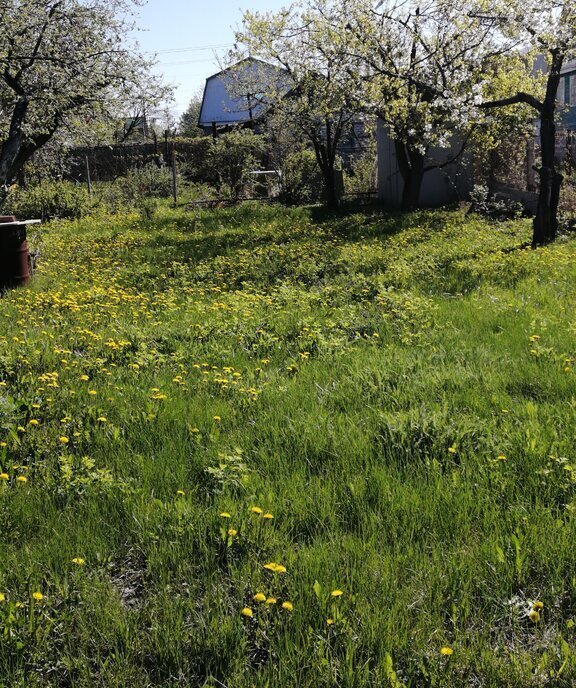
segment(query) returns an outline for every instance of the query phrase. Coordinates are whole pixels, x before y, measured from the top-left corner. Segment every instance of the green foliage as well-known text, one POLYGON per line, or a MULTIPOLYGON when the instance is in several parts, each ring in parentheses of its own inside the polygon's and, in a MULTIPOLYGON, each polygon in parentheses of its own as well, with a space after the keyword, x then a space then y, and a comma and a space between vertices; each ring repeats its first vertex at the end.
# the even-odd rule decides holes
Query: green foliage
POLYGON ((178 126, 179 134, 182 136, 190 138, 197 138, 203 136, 203 131, 199 128, 198 123, 202 102, 202 92, 194 94, 186 110, 182 115, 178 126))
POLYGON ((79 218, 89 213, 93 207, 93 203, 85 186, 69 182, 59 182, 43 181, 38 184, 25 187, 12 187, 4 203, 4 211, 19 218, 25 219, 38 218, 42 219, 65 218, 79 218))
POLYGON ((137 103, 139 108, 157 104, 170 92, 152 72, 153 61, 140 54, 133 38, 133 2, 129 0, 110 0, 87 3, 77 0, 31 0, 23 4, 15 0, 7 0, 0 8, 2 31, 0 38, 0 138, 3 144, 0 150, 0 186, 6 186, 14 181, 25 162, 61 132, 66 131, 68 136, 96 130, 103 119, 114 119, 137 103))
POLYGON ((323 193, 323 178, 317 163, 315 155, 312 151, 303 150, 290 154, 284 160, 282 168, 282 183, 281 200, 290 205, 308 204, 320 201, 323 193))
POLYGON ((483 185, 476 185, 470 195, 471 206, 471 210, 475 212, 497 220, 505 220, 521 216, 523 213, 523 208, 521 203, 501 196, 491 195, 487 186, 483 185))
POLYGON ((374 193, 377 188, 377 177, 378 167, 376 146, 375 141, 371 141, 365 150, 358 158, 353 161, 350 169, 345 176, 344 182, 346 194, 367 194, 374 193))
POLYGON ((207 165, 210 176, 218 180, 218 185, 229 189, 234 198, 239 199, 245 191, 249 176, 249 172, 260 167, 260 161, 265 151, 265 143, 262 137, 255 134, 249 129, 238 129, 220 135, 208 151, 207 165))
POLYGON ((575 554, 576 518, 574 295, 576 291, 576 242, 570 237, 537 252, 524 248, 531 231, 526 219, 495 223, 460 211, 391 215, 369 208, 347 214, 250 204, 214 211, 175 210, 159 200, 155 217, 143 223, 138 213, 51 223, 29 239, 41 256, 32 284, 4 295, 0 308, 0 686, 210 686, 311 688, 433 686, 448 688, 550 685, 567 688, 576 682, 575 554))
POLYGON ((138 200, 144 197, 167 198, 171 196, 172 192, 172 172, 170 167, 166 166, 160 166, 153 163, 149 163, 141 167, 130 170, 126 176, 118 180, 117 183, 121 188, 124 196, 130 201, 138 200))

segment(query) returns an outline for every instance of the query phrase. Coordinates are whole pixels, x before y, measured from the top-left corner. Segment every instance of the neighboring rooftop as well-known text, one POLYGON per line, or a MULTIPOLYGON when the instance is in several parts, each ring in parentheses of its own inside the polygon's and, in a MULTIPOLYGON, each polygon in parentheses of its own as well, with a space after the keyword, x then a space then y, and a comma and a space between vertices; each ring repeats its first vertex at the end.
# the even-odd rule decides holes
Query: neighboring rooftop
POLYGON ((257 59, 249 57, 207 78, 198 123, 204 129, 242 124, 261 119, 268 109, 265 94, 273 88, 279 88, 285 93, 289 90, 287 86, 282 86, 282 72, 279 68, 257 59))

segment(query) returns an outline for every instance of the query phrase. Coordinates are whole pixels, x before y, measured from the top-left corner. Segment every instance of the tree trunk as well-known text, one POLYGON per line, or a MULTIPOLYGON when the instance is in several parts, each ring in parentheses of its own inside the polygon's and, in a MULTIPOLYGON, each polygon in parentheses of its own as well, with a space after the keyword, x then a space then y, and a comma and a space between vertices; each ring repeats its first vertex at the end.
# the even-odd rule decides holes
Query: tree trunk
POLYGON ((552 61, 547 83, 546 94, 540 114, 540 138, 542 165, 538 171, 540 184, 536 215, 533 222, 533 228, 532 247, 547 245, 555 240, 558 228, 557 212, 563 176, 557 169, 555 156, 556 134, 555 116, 556 108, 556 98, 564 56, 558 49, 552 52, 552 61))
POLYGON ((324 171, 324 179, 326 198, 326 206, 331 209, 337 208, 339 204, 339 201, 335 182, 334 169, 332 168, 324 171))
POLYGON ((402 210, 408 211, 413 210, 418 207, 420 194, 424 173, 424 155, 396 138, 395 143, 395 148, 398 165, 403 183, 401 206, 402 210))
POLYGON ((541 120, 540 141, 541 145, 542 165, 538 170, 540 186, 536 214, 533 221, 533 232, 532 247, 542 246, 555 241, 558 227, 557 212, 560 192, 563 176, 556 170, 555 153, 555 130, 554 113, 544 111, 541 120))
POLYGON ((28 99, 24 96, 15 104, 7 137, 0 146, 0 187, 6 192, 8 186, 14 182, 26 163, 35 152, 51 139, 58 123, 56 118, 44 132, 31 139, 25 138, 23 128, 29 105, 28 99))
POLYGON ((14 107, 14 109, 7 137, 0 147, 0 186, 6 187, 13 181, 17 174, 23 163, 18 166, 18 161, 21 156, 23 140, 22 124, 25 118, 28 108, 28 101, 22 98, 14 107))
POLYGON ((334 175, 334 160, 328 151, 327 146, 323 146, 319 141, 314 140, 313 143, 316 159, 323 177, 325 198, 325 205, 329 208, 333 209, 338 207, 338 199, 334 175))

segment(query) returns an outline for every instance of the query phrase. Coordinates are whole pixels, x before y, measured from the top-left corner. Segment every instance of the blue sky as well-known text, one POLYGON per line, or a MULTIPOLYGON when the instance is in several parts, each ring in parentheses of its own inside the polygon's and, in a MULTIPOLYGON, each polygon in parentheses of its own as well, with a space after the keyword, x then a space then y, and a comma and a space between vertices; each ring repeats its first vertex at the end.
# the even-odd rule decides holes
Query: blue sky
POLYGON ((148 53, 157 53, 158 64, 157 71, 165 75, 166 81, 175 85, 175 102, 171 108, 176 117, 184 111, 195 92, 202 89, 206 78, 219 70, 217 56, 222 57, 233 44, 235 27, 240 25, 243 10, 274 11, 290 4, 289 0, 210 0, 202 2, 194 0, 149 0, 146 5, 137 8, 137 23, 140 29, 136 36, 142 50, 148 53))

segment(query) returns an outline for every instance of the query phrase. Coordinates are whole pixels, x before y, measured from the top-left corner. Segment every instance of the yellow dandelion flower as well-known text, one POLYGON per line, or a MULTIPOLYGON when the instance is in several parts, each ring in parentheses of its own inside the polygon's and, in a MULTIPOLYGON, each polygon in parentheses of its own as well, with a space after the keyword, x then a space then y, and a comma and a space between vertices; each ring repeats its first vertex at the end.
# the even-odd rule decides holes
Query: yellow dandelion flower
POLYGON ((497 460, 503 461, 507 459, 506 455, 502 454, 500 454, 497 456, 497 460))
POLYGON ((39 424, 39 421, 36 419, 32 419, 29 421, 29 425, 36 426, 40 425, 39 424))
POLYGON ((457 453, 457 448, 454 446, 450 446, 448 449, 448 453, 455 454, 457 453))
POLYGON ((260 515, 264 512, 263 511, 259 506, 252 506, 250 509, 251 512, 255 514, 260 515))
POLYGON ((93 396, 97 395, 97 391, 95 390, 89 390, 88 393, 89 395, 93 396))
POLYGON ((103 416, 101 416, 97 418, 98 423, 99 422, 105 423, 107 422, 107 418, 103 416))
POLYGON ((284 609, 291 612, 292 610, 293 612, 293 605, 292 603, 288 601, 284 601, 281 606, 284 609))
POLYGON ((82 374, 79 379, 82 381, 89 381, 89 376, 85 374, 82 374))
POLYGON ((218 423, 219 422, 221 421, 221 417, 217 415, 215 415, 214 417, 213 415, 213 420, 218 423))
POLYGON ((440 654, 445 656, 449 656, 453 654, 455 652, 454 651, 451 647, 447 646, 445 646, 440 649, 440 654))
POLYGON ((231 518, 231 514, 227 512, 220 512, 219 515, 220 517, 225 518, 231 518))
POLYGON ((249 607, 245 607, 241 610, 241 614, 246 617, 250 618, 253 617, 253 610, 249 607))
POLYGON ((544 608, 544 604, 540 601, 535 601, 532 605, 532 609, 538 611, 540 611, 544 608))
POLYGON ((334 619, 330 618, 329 617, 326 621, 327 625, 329 625, 329 626, 334 624, 334 619))
POLYGON ((260 592, 258 593, 257 593, 253 596, 253 600, 259 603, 267 601, 266 600, 266 595, 260 592))
POLYGON ((277 599, 273 597, 270 597, 265 600, 265 604, 268 605, 273 605, 277 603, 277 599))
POLYGON ((343 595, 344 594, 342 590, 338 589, 336 589, 331 592, 331 596, 334 597, 338 597, 343 595))
POLYGON ((9 479, 9 475, 6 473, 0 473, 0 481, 8 481, 9 479))
POLYGON ((228 535, 233 537, 237 535, 238 531, 235 529, 231 528, 227 530, 228 534, 228 535))
POLYGON ((180 489, 176 491, 176 494, 180 496, 184 496, 185 495, 185 491, 181 489, 180 489))
POLYGON ((5 601, 6 598, 4 593, 0 592, 0 603, 5 601))
POLYGON ((36 591, 32 593, 32 598, 36 601, 41 601, 44 599, 44 595, 40 592, 38 591, 36 591))
POLYGON ((262 518, 265 519, 269 520, 274 518, 273 514, 268 512, 263 514, 262 518))
POLYGON ((66 436, 60 436, 59 441, 63 444, 68 444, 69 442, 69 438, 66 436))
POLYGON ((28 479, 26 476, 21 476, 23 475, 16 477, 17 482, 24 484, 25 483, 29 480, 28 479))
POLYGON ((530 619, 533 623, 538 623, 540 620, 540 614, 536 609, 532 609, 528 615, 530 619))
POLYGON ((84 566, 85 564, 86 563, 84 558, 80 557, 76 557, 71 560, 71 561, 78 566, 84 566))

